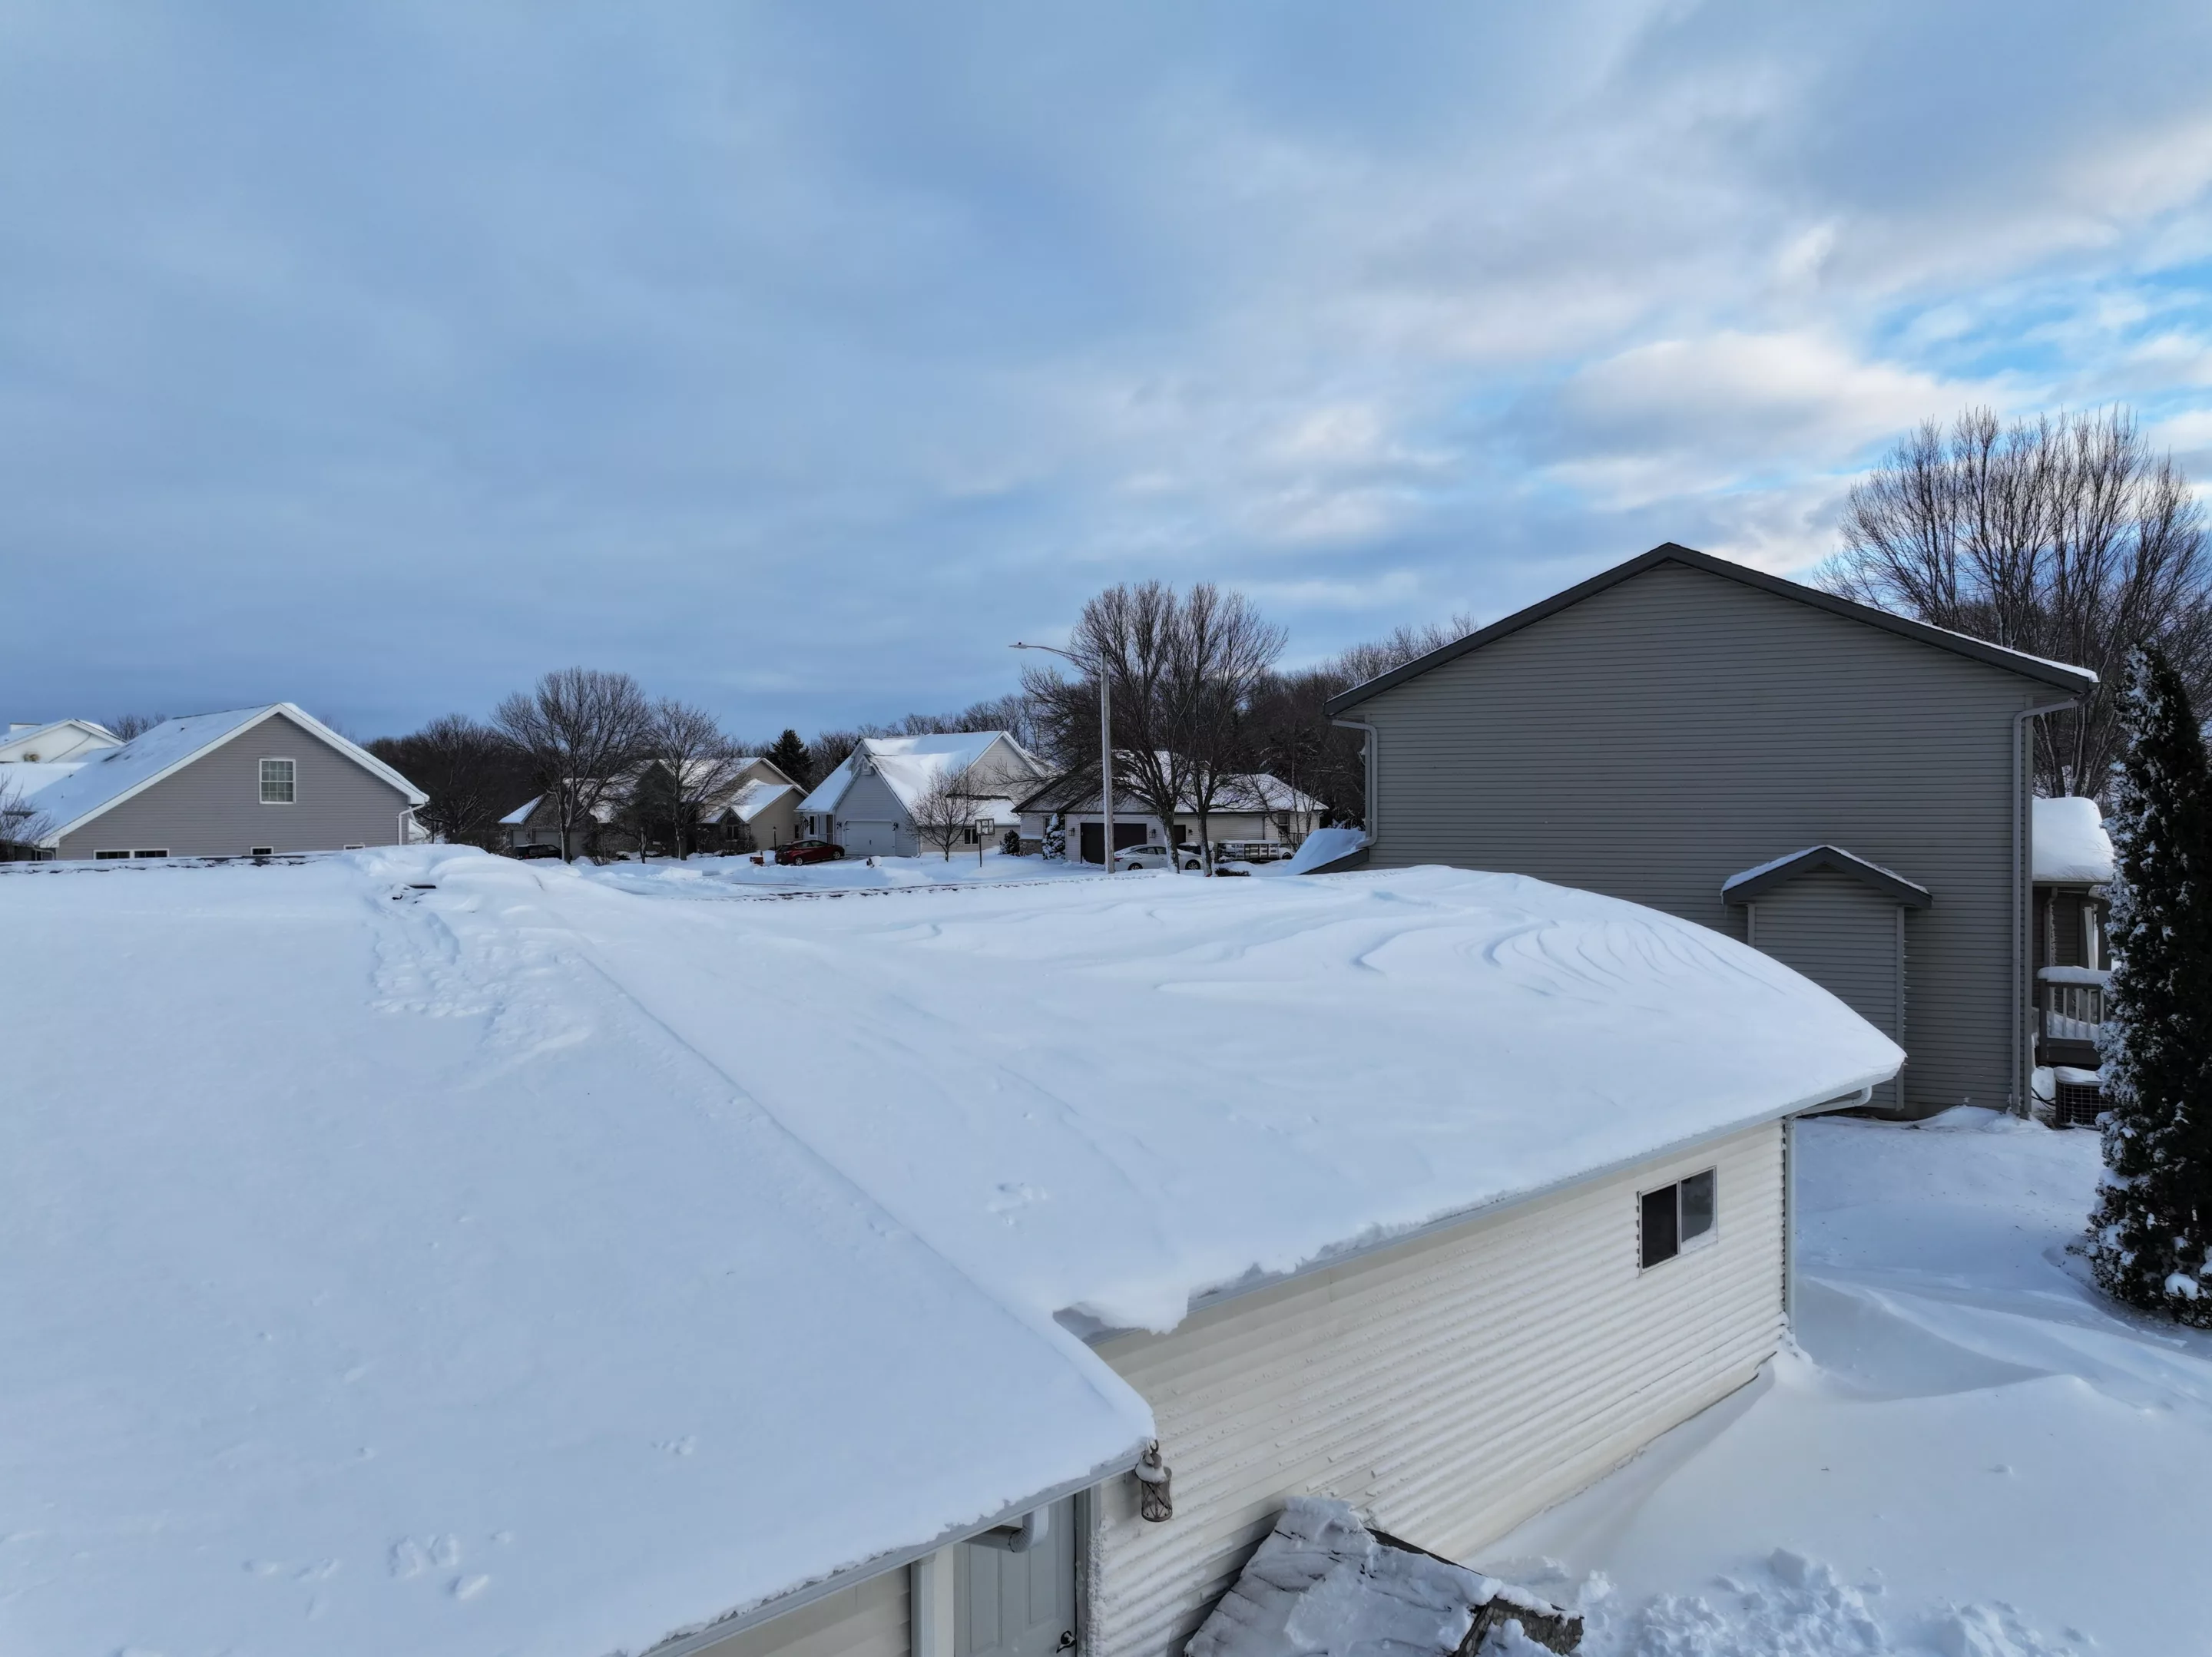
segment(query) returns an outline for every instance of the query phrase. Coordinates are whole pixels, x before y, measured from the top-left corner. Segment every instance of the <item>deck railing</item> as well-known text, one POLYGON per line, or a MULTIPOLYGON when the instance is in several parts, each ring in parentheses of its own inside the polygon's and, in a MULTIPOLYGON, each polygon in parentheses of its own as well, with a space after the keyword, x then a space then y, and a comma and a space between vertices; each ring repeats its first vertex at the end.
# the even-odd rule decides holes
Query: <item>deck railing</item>
POLYGON ((2081 968, 2045 967, 2038 971, 2038 1000, 2042 1035, 2045 1040, 2094 1041, 2104 1020, 2106 998, 2112 979, 2109 971, 2081 968))

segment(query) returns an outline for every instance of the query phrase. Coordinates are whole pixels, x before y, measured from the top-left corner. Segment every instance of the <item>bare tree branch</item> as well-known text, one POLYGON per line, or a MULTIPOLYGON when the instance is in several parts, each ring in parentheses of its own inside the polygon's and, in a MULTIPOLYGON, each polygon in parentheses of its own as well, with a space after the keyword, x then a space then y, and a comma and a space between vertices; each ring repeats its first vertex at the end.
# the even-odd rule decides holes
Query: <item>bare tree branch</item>
POLYGON ((619 800, 627 791, 635 766, 649 754, 653 725, 653 711, 635 681, 627 674, 574 667, 546 673, 532 691, 514 693, 501 703, 495 716, 497 726, 527 758, 535 783, 554 810, 564 858, 574 855, 576 835, 584 835, 587 849, 596 848, 600 807, 619 800))

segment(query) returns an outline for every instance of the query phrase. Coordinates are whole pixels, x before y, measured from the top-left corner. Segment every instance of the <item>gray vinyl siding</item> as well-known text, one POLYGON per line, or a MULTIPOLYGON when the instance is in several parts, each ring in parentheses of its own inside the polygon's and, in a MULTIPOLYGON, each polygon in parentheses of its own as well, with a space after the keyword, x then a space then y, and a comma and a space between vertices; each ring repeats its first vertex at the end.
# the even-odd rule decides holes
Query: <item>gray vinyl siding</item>
POLYGON ((165 849, 173 856, 236 856, 264 845, 281 853, 399 843, 401 815, 410 804, 402 792, 280 713, 204 753, 174 773, 63 837, 59 855, 64 859, 89 858, 102 850, 165 849), (264 805, 259 799, 259 762, 263 757, 294 759, 296 765, 295 804, 264 805))
POLYGON ((1741 937, 1741 909, 1724 904, 1718 888, 1729 875, 1820 842, 1838 844, 1929 889, 1934 907, 1911 913, 1910 1109, 2008 1102, 2014 1012, 2013 860, 2019 802, 2012 755, 2012 716, 2061 694, 2020 675, 1681 564, 1662 564, 1370 698, 1356 713, 1378 730, 1374 866, 1445 864, 1528 874, 1643 902, 1741 937))
POLYGON ((1097 1350, 1151 1404, 1173 1481, 1174 1519, 1152 1525, 1136 1516, 1133 1479, 1114 1479, 1098 1490, 1089 1554, 1087 1657, 1172 1657, 1235 1577, 1290 1494, 1326 1494, 1348 1501, 1391 1533, 1445 1556, 1472 1560, 1521 1520, 1572 1494, 1756 1375, 1783 1333, 1783 1130, 1770 1124, 1691 1155, 1674 1156, 1218 1304, 1166 1335, 1116 1336, 1097 1350), (1707 1168, 1718 1169, 1719 1231, 1714 1245, 1639 1271, 1637 1193, 1707 1168))
MULTIPOLYGON (((1900 917, 1907 913, 1891 898, 1835 871, 1814 871, 1762 895, 1746 917, 1753 945, 1825 986, 1865 1019, 1902 1045, 1907 1035, 1909 968, 1900 934, 1900 917)), ((1900 1101, 1896 1081, 1876 1086, 1872 1103, 1893 1110, 1900 1101)))
POLYGON ((832 838, 845 845, 852 854, 915 855, 920 849, 912 819, 902 803, 879 774, 870 773, 853 778, 834 813, 832 838), (868 838, 867 832, 847 829, 848 823, 890 824, 890 844, 885 845, 868 838))
POLYGON ((888 1570, 779 1618, 758 1624, 697 1651, 696 1657, 908 1657, 910 1649, 909 1573, 904 1568, 888 1570))

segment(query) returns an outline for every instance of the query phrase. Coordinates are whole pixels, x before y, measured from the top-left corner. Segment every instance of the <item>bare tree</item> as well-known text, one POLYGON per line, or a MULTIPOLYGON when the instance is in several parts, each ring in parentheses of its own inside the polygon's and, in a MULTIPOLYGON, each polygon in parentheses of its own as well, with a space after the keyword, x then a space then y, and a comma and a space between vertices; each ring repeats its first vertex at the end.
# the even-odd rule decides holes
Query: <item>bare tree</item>
POLYGON ((599 810, 625 793, 635 768, 650 752, 654 713, 636 682, 626 674, 574 667, 546 673, 532 691, 515 693, 501 701, 495 713, 496 726, 526 757, 535 784, 554 812, 564 858, 573 856, 577 835, 595 845, 599 810))
POLYGON ((1850 491, 1842 529, 1843 549, 1823 575, 1831 590, 1953 630, 2094 671, 2100 681, 2076 710, 2043 719, 2034 731, 2036 787, 2046 794, 2103 795, 2124 744, 2117 700, 2130 651, 2146 645, 2162 651, 2200 704, 2212 689, 2212 561, 2206 557, 2203 510, 2171 457, 2153 457, 2130 412, 2118 407, 2100 414, 2060 416, 2004 425, 1986 408, 1962 413, 1948 432, 1931 421, 1899 442, 1875 473, 1850 491))
POLYGON ((34 859, 42 855, 39 842, 57 827, 51 815, 35 806, 35 794, 25 791, 12 780, 0 775, 0 860, 34 859))
POLYGON ((1168 737, 1183 769, 1184 802, 1197 819, 1204 867, 1212 872, 1211 817, 1224 808, 1254 808, 1248 779, 1256 762, 1255 733, 1249 716, 1255 696, 1287 640, 1284 628, 1265 621, 1243 595, 1200 582, 1181 604, 1175 628, 1173 668, 1169 682, 1168 737))
POLYGON ((962 775, 948 767, 938 772, 908 806, 919 836, 925 843, 939 847, 948 862, 952 849, 963 840, 975 820, 976 799, 965 785, 962 775))
POLYGON ((806 744, 808 771, 806 785, 811 787, 823 781, 857 749, 864 734, 886 734, 848 730, 823 731, 806 744))
POLYGON ((744 768, 744 756, 722 730, 715 718, 704 709, 665 697, 654 705, 650 743, 654 757, 668 775, 666 796, 670 811, 672 847, 678 859, 687 857, 687 836, 693 837, 705 807, 726 794, 744 768))
POLYGON ((105 728, 121 740, 126 742, 166 721, 167 716, 161 714, 126 713, 102 722, 105 728))
POLYGON ((379 738, 366 744, 368 750, 417 785, 430 798, 416 813, 417 821, 436 837, 447 842, 491 847, 499 837, 498 817, 522 802, 532 791, 532 774, 525 756, 500 731, 459 713, 440 717, 416 731, 403 737, 379 738))

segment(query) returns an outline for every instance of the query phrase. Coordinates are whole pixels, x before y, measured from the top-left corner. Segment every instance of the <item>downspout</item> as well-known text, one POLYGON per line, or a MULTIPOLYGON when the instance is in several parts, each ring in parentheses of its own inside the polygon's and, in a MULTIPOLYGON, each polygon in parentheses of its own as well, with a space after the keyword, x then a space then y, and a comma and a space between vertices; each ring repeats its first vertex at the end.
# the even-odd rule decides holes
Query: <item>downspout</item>
POLYGON ((1377 816, 1379 751, 1379 732, 1370 723, 1358 719, 1334 717, 1331 722, 1333 725, 1356 730, 1364 733, 1363 764, 1364 774, 1364 828, 1370 852, 1378 839, 1377 816))
POLYGON ((2027 1065, 2027 1005, 2031 998, 2027 962, 2029 903, 2031 900, 2029 861, 2032 788, 2027 773, 2027 720, 2080 706, 2079 697, 2024 708, 2012 718, 2013 805, 2012 930, 2012 1027, 2009 1109, 2027 1119, 2033 1116, 2027 1065))

